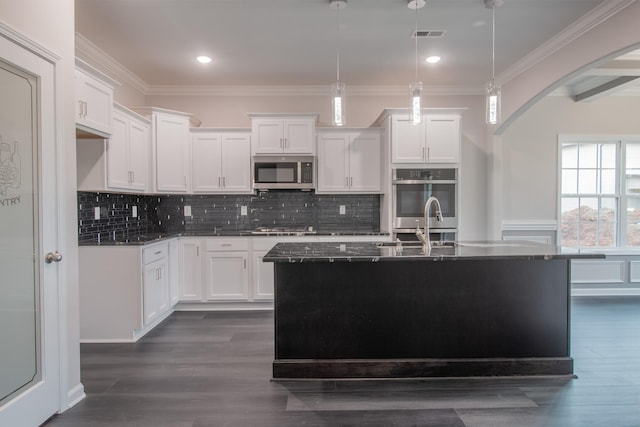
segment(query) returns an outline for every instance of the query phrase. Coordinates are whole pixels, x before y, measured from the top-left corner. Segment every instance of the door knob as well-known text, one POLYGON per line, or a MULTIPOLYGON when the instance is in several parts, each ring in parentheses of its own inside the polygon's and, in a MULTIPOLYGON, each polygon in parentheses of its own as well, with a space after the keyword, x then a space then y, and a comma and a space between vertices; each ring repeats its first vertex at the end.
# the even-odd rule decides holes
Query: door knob
POLYGON ((56 251, 55 253, 49 252, 45 257, 45 261, 46 263, 59 262, 63 259, 62 255, 56 251))

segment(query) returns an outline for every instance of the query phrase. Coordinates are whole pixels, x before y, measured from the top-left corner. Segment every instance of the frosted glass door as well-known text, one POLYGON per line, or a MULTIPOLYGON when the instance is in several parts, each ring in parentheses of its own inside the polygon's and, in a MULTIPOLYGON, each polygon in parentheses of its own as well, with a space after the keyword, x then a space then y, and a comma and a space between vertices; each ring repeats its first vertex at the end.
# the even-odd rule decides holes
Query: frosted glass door
POLYGON ((42 373, 40 358, 39 262, 35 262, 39 247, 38 236, 38 195, 36 170, 34 166, 33 157, 37 139, 35 124, 36 81, 0 62, 0 92, 5 99, 11 99, 12 103, 0 102, 0 269, 2 276, 0 283, 0 379, 0 404, 41 379, 42 373))

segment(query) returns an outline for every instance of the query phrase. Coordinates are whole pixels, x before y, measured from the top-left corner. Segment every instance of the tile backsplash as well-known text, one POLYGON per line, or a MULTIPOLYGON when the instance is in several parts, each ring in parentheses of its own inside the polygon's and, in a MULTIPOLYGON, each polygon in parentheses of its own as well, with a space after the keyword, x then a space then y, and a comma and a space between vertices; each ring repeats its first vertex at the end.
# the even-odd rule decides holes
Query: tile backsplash
POLYGON ((380 208, 380 195, 321 195, 293 190, 272 191, 248 195, 163 195, 159 196, 85 192, 78 192, 78 230, 80 242, 131 239, 138 235, 168 232, 234 232, 249 231, 259 227, 314 227, 317 231, 332 232, 348 231, 375 232, 380 230, 379 214, 380 208), (191 211, 191 216, 185 216, 185 208, 191 211), (94 219, 98 208, 99 219, 94 219))

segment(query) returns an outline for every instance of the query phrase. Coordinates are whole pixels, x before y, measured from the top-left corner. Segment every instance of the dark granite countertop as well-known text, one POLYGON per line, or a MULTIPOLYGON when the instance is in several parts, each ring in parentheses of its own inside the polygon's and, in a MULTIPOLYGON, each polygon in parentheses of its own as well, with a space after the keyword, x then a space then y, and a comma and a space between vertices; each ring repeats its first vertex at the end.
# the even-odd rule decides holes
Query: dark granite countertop
POLYGON ((251 231, 233 231, 217 230, 215 231, 182 232, 166 233, 153 233, 121 237, 117 237, 114 239, 104 239, 100 241, 83 241, 79 242, 79 246, 138 246, 155 243, 164 240, 176 237, 271 237, 294 236, 376 236, 380 236, 382 240, 390 234, 386 232, 348 231, 320 231, 291 233, 283 232, 273 232, 257 234, 251 231))
POLYGON ((266 262, 285 262, 289 263, 306 262, 368 262, 391 261, 447 261, 477 259, 525 259, 529 260, 540 259, 603 258, 602 254, 581 252, 575 249, 552 246, 523 241, 477 241, 473 242, 458 242, 450 246, 434 246, 429 254, 425 254, 421 246, 407 246, 400 248, 391 243, 386 243, 382 246, 375 242, 322 243, 318 242, 301 243, 285 242, 276 244, 262 259, 266 262))

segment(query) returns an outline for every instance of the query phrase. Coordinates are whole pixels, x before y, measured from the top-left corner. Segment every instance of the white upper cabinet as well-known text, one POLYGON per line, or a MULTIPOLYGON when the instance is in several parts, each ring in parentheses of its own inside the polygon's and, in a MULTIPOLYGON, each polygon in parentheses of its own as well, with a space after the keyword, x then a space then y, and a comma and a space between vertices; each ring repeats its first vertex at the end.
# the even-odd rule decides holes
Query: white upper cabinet
POLYGON ((204 129, 193 129, 191 136, 192 160, 192 192, 197 193, 252 193, 251 182, 251 137, 249 132, 243 131, 219 131, 204 129))
POLYGON ((314 155, 315 127, 317 114, 276 115, 264 114, 250 114, 252 125, 252 155, 287 154, 298 154, 314 155))
POLYGON ((341 130, 324 130, 318 133, 318 167, 318 180, 317 193, 381 193, 381 143, 379 130, 341 130))
POLYGON ((106 138, 110 136, 112 132, 112 120, 113 98, 114 87, 117 83, 81 60, 76 59, 75 80, 75 95, 76 127, 80 132, 81 136, 86 133, 106 138))
POLYGON ((458 163, 460 160, 460 115, 426 115, 424 119, 427 151, 427 161, 430 163, 458 163))
POLYGON ((123 107, 115 103, 113 115, 113 134, 107 141, 106 155, 107 159, 107 186, 111 189, 119 189, 127 191, 145 192, 148 187, 148 172, 150 140, 150 125, 148 121, 123 107))
POLYGON ((409 115, 405 113, 391 114, 391 157, 392 163, 442 163, 446 164, 459 163, 460 159, 460 114, 424 114, 422 123, 417 125, 410 124, 409 115))
POLYGON ((187 193, 190 188, 191 164, 190 143, 189 139, 191 123, 190 124, 191 114, 151 107, 135 107, 133 110, 149 118, 152 124, 151 163, 152 191, 163 193, 187 193))

